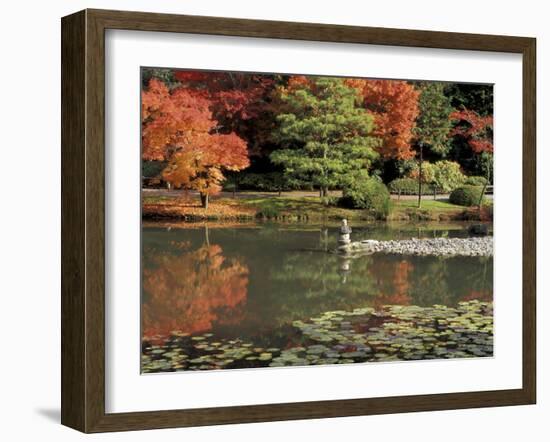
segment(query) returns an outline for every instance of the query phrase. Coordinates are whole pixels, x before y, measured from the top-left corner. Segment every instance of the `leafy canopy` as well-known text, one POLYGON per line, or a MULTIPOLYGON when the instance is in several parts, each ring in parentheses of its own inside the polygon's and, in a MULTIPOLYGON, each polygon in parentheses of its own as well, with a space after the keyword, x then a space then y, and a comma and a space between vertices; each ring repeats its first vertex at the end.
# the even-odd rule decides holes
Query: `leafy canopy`
POLYGON ((189 89, 179 87, 171 90, 161 81, 154 78, 150 80, 148 89, 142 93, 142 123, 143 159, 169 162, 162 174, 163 178, 176 186, 197 190, 204 195, 208 195, 218 193, 224 180, 223 170, 238 171, 247 167, 249 162, 246 142, 234 133, 222 134, 216 132, 217 122, 212 116, 210 109, 211 102, 201 94, 189 89))
POLYGON ((399 160, 411 158, 415 155, 411 145, 416 119, 419 113, 418 100, 420 93, 413 85, 401 80, 359 79, 348 79, 345 83, 357 89, 362 98, 365 109, 374 117, 375 125, 374 135, 380 138, 381 142, 377 149, 381 156, 385 159, 395 158, 399 160))
POLYGON ((278 127, 274 133, 274 138, 281 144, 281 148, 273 152, 270 157, 273 163, 283 166, 286 174, 319 187, 325 193, 328 188, 341 184, 345 177, 349 179, 349 173, 366 171, 373 159, 377 157, 376 148, 380 142, 372 134, 374 127, 373 117, 361 106, 361 100, 356 90, 346 85, 344 79, 320 77, 308 78, 299 76, 291 78, 287 86, 279 88, 278 95, 282 111, 277 117, 278 127))
POLYGON ((450 148, 450 141, 449 137, 453 124, 450 116, 453 111, 449 98, 444 94, 445 88, 444 83, 436 82, 425 82, 420 86, 419 107, 419 113, 414 130, 417 144, 422 147, 428 147, 433 152, 443 156, 447 154, 450 148))

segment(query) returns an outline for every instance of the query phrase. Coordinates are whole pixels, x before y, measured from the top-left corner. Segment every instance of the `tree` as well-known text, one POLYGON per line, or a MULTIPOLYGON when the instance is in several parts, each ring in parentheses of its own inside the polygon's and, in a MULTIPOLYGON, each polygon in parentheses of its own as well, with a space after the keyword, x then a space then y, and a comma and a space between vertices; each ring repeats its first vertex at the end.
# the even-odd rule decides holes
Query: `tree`
POLYGON ((445 94, 450 98, 452 107, 459 110, 468 109, 475 111, 478 115, 485 116, 493 115, 493 86, 491 85, 460 83, 449 83, 445 89, 445 94))
POLYGON ((249 163, 246 143, 234 133, 224 134, 216 133, 217 122, 212 116, 210 109, 210 101, 194 91, 179 87, 170 91, 162 81, 152 78, 147 90, 142 93, 142 123, 143 159, 148 160, 167 161, 168 163, 162 174, 163 178, 175 186, 197 190, 200 194, 202 206, 207 209, 210 195, 218 193, 221 189, 221 184, 224 179, 223 170, 238 171, 247 167, 249 163))
POLYGON ((420 92, 412 85, 403 80, 350 79, 345 82, 358 90, 363 99, 363 104, 368 113, 374 117, 375 129, 373 134, 383 140, 377 149, 383 159, 395 159, 399 160, 413 158, 415 154, 412 148, 411 144, 415 122, 419 112, 418 103, 420 92))
POLYGON ((420 173, 418 182, 419 186, 418 201, 418 207, 421 207, 422 187, 422 170, 424 149, 426 148, 444 157, 450 148, 449 138, 449 134, 452 128, 452 122, 450 119, 450 115, 453 110, 450 104, 450 99, 444 94, 445 84, 438 82, 425 82, 420 85, 419 113, 414 130, 416 144, 419 152, 418 161, 420 173))
POLYGON ((222 124, 235 131, 239 121, 245 121, 256 117, 263 112, 266 96, 274 85, 274 81, 271 75, 233 72, 217 72, 176 70, 173 77, 184 87, 196 91, 209 100, 211 104, 210 108, 215 118, 222 124))
POLYGON ((488 183, 492 180, 493 160, 493 119, 492 115, 482 116, 475 111, 464 109, 464 110, 453 112, 450 116, 451 120, 455 123, 455 127, 450 134, 463 139, 477 157, 482 169, 485 173, 486 181, 483 187, 479 203, 480 209, 488 183))
POLYGON ((233 72, 218 72, 174 70, 173 76, 181 86, 192 90, 208 99, 213 116, 218 122, 218 130, 222 133, 234 132, 246 141, 252 154, 260 154, 273 130, 274 117, 271 112, 271 95, 276 83, 276 75, 233 72))
POLYGON ((355 174, 364 174, 371 162, 377 155, 375 149, 379 141, 371 135, 374 128, 373 118, 365 109, 358 106, 360 100, 355 89, 347 86, 343 79, 320 77, 307 77, 297 76, 290 79, 288 86, 279 89, 279 98, 283 112, 277 116, 279 126, 274 133, 275 139, 281 143, 281 149, 275 151, 270 155, 273 163, 284 166, 286 174, 298 178, 319 188, 322 196, 326 196, 329 188, 341 184, 344 178, 349 180, 355 174))

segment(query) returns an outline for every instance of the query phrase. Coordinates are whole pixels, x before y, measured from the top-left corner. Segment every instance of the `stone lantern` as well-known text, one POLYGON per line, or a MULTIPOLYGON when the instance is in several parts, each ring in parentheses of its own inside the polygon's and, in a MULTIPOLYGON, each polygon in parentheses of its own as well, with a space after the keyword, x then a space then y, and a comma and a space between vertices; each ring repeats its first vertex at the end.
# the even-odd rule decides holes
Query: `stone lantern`
POLYGON ((351 227, 349 227, 349 226, 346 219, 342 219, 342 222, 340 228, 339 241, 338 239, 339 246, 345 246, 350 244, 351 242, 350 235, 352 231, 351 227))

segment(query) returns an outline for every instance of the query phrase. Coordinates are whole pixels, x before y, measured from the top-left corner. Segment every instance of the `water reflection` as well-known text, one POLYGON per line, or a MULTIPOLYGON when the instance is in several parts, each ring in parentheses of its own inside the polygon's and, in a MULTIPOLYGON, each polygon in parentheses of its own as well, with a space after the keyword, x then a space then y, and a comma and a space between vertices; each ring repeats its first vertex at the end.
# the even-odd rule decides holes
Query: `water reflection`
POLYGON ((224 257, 222 247, 216 244, 212 245, 205 244, 195 250, 191 249, 188 242, 173 243, 169 245, 180 253, 172 253, 164 251, 146 251, 149 255, 143 270, 143 291, 142 316, 144 336, 163 335, 175 330, 191 334, 210 330, 215 322, 230 324, 236 324, 242 319, 247 296, 248 268, 237 259, 224 257))
MULTIPOLYGON (((492 301, 492 258, 462 257, 448 258, 381 255, 376 254, 355 259, 347 259, 326 252, 334 247, 337 237, 336 228, 326 228, 271 226, 253 226, 228 228, 176 228, 169 230, 153 227, 143 229, 143 280, 142 323, 144 336, 165 335, 175 330, 192 334, 210 331, 221 337, 259 340, 266 345, 282 345, 288 338, 285 328, 295 320, 307 319, 331 310, 351 310, 358 307, 392 305, 408 305, 429 306, 436 304, 456 306, 459 301, 476 299, 492 301)), ((417 236, 418 232, 394 229, 384 226, 379 229, 369 226, 363 229, 354 227, 355 239, 417 236)), ((420 235, 434 236, 433 230, 426 229, 420 235)), ((461 231, 449 230, 442 234, 459 235, 461 231)))

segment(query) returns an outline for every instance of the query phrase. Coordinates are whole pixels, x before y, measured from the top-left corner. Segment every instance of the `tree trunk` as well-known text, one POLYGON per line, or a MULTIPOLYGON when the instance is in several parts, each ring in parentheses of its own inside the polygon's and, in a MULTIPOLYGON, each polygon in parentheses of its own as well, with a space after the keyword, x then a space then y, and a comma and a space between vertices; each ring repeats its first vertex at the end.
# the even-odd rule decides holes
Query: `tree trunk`
POLYGON ((422 207, 421 206, 422 190, 422 175, 423 155, 423 149, 422 145, 420 145, 419 166, 418 187, 418 208, 422 207))
POLYGON ((327 197, 328 195, 328 187, 322 187, 321 191, 322 193, 322 197, 327 197))
POLYGON ((488 172, 486 179, 486 181, 482 189, 480 197, 478 204, 479 211, 480 215, 482 210, 482 205, 484 197, 489 181, 489 174, 488 172))
POLYGON ((206 211, 208 208, 209 200, 209 196, 208 194, 200 193, 201 204, 202 208, 204 208, 206 211))

